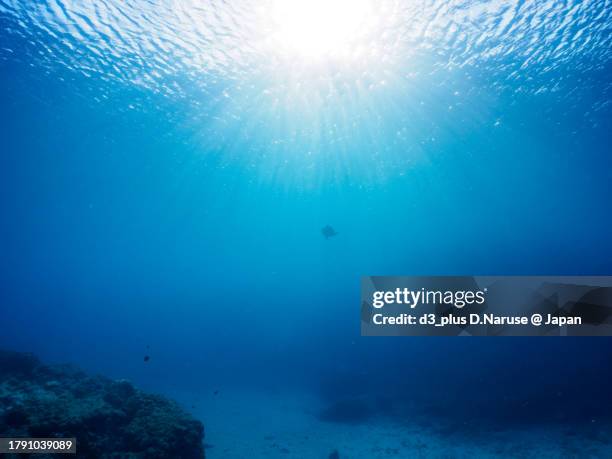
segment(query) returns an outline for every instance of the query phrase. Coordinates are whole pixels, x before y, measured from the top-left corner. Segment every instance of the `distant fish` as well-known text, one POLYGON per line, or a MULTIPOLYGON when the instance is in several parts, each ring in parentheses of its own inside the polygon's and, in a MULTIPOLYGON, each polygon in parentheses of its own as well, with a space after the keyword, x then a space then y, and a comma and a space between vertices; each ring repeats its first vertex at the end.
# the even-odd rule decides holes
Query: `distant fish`
POLYGON ((213 394, 215 395, 215 396, 219 394, 219 390, 215 390, 213 394))
POLYGON ((145 363, 149 361, 150 360, 150 356, 149 355, 145 355, 144 357, 144 361, 145 363))
POLYGON ((327 225, 321 229, 321 232, 326 239, 328 239, 337 235, 338 233, 329 225, 327 225))

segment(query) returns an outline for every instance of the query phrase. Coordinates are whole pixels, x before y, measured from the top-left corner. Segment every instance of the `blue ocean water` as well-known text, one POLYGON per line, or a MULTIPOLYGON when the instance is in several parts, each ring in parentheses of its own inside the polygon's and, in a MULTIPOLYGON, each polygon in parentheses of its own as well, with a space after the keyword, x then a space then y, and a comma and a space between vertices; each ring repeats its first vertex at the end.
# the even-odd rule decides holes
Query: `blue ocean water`
MULTIPOLYGON (((534 425, 555 433, 576 425, 592 428, 590 450, 548 449, 552 457, 607 454, 611 438, 600 439, 599 425, 609 426, 612 343, 607 339, 371 339, 359 335, 359 280, 364 275, 511 274, 612 274, 611 143, 612 6, 606 1, 382 1, 375 4, 375 27, 356 39, 354 55, 304 56, 270 33, 269 2, 139 0, 134 2, 26 1, 0 0, 0 347, 33 352, 51 362, 68 362, 186 400, 207 425, 211 457, 246 457, 238 450, 220 449, 210 412, 239 417, 221 402, 192 394, 253 392, 309 394, 328 407, 344 400, 387 400, 375 414, 384 417, 390 410, 405 423, 423 411, 433 425, 452 422, 455 447, 470 443, 462 426, 480 421, 503 431, 534 425), (329 223, 339 235, 323 239, 320 229, 329 223)), ((241 404, 269 418, 280 417, 279 405, 267 407, 254 396, 241 404)), ((342 433, 357 429, 350 414, 334 423, 342 433)), ((293 457, 314 457, 292 445, 293 457)), ((399 457, 416 457, 416 453, 400 450, 399 457)), ((346 457, 361 457, 358 447, 346 457)), ((458 449, 445 457, 461 457, 458 449)))

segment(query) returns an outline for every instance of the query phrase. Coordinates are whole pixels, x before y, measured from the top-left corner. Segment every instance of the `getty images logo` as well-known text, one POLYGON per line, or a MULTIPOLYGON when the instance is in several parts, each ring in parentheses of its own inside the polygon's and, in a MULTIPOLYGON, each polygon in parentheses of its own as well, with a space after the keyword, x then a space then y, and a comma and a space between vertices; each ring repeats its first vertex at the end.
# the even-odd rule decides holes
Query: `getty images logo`
POLYGON ((453 291, 429 290, 422 288, 418 290, 414 290, 406 288, 396 288, 395 290, 379 291, 375 291, 372 296, 372 306, 378 309, 382 308, 386 305, 395 304, 405 305, 413 309, 422 304, 429 305, 434 305, 438 304, 451 305, 459 309, 465 307, 463 306, 476 304, 480 305, 484 303, 487 289, 479 290, 465 290, 453 291))

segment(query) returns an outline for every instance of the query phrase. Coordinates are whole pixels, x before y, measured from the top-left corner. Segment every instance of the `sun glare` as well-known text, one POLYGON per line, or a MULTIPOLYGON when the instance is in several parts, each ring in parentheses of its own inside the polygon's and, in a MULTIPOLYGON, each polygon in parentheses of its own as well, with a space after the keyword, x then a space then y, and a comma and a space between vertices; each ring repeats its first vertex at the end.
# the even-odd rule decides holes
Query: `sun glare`
POLYGON ((370 1, 366 0, 274 0, 272 6, 271 17, 275 42, 286 52, 310 59, 351 57, 359 53, 359 49, 371 27, 371 22, 373 13, 370 1))

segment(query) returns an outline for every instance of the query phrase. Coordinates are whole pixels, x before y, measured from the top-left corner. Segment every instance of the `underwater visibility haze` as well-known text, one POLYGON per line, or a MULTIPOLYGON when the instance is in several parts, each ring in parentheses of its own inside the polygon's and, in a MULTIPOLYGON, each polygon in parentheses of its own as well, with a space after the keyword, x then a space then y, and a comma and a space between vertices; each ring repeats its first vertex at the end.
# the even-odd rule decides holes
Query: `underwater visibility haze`
POLYGON ((47 363, 70 363, 178 400, 183 408, 204 424, 207 458, 612 457, 612 342, 607 338, 365 338, 359 331, 360 277, 376 275, 612 275, 611 200, 612 4, 605 0, 490 1, 486 0, 351 1, 245 0, 32 1, 0 0, 0 348, 36 354, 47 363))

